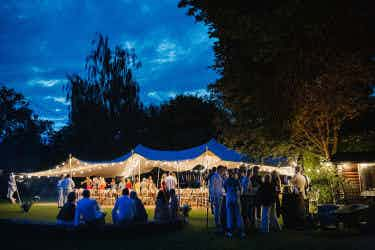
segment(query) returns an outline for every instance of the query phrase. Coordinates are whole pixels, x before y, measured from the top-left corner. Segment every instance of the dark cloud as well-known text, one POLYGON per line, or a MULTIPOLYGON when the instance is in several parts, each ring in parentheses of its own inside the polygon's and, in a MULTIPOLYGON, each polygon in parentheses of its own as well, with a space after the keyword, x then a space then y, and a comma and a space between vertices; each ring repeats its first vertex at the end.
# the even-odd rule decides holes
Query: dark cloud
POLYGON ((179 0, 115 0, 111 1, 93 0, 80 1, 70 0, 18 0, 0 2, 0 83, 12 87, 21 92, 30 99, 32 106, 40 116, 54 120, 59 128, 67 121, 67 105, 64 98, 63 86, 66 82, 66 75, 70 73, 77 73, 82 72, 85 58, 90 49, 90 41, 94 38, 96 31, 108 36, 111 44, 135 49, 143 67, 136 72, 137 79, 141 87, 142 100, 147 104, 152 103, 158 103, 181 93, 204 95, 207 84, 217 79, 217 74, 207 68, 213 64, 214 58, 212 48, 213 40, 209 39, 207 33, 207 27, 195 22, 193 18, 185 15, 186 10, 176 8, 179 0))

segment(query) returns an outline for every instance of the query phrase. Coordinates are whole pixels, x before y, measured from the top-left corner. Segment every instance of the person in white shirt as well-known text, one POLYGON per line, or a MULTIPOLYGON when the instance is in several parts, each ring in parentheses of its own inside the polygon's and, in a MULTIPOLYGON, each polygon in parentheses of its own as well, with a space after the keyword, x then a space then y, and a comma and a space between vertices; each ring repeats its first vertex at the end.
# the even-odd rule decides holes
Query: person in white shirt
POLYGON ((86 189, 82 192, 82 194, 83 198, 77 202, 77 204, 75 212, 74 224, 75 226, 79 226, 81 224, 81 220, 84 224, 91 225, 103 224, 105 223, 105 219, 104 219, 106 214, 100 210, 100 208, 96 200, 94 199, 90 199, 90 191, 86 189))
POLYGON ((70 175, 68 174, 62 182, 63 194, 64 198, 63 203, 64 205, 68 200, 67 198, 69 193, 74 191, 75 185, 75 184, 70 175))
POLYGON ((217 230, 222 230, 221 220, 220 218, 221 214, 221 210, 223 195, 223 180, 222 176, 224 168, 220 165, 217 169, 217 171, 212 174, 209 180, 209 189, 211 202, 213 205, 213 210, 215 223, 217 230))
POLYGON ((57 200, 58 206, 58 208, 62 208, 64 205, 64 191, 63 186, 64 176, 62 175, 61 174, 60 178, 57 183, 57 194, 58 202, 57 200))
POLYGON ((129 198, 129 190, 130 189, 126 188, 122 190, 122 196, 117 199, 115 203, 114 207, 112 210, 112 219, 114 224, 131 224, 134 220, 136 212, 135 209, 135 204, 133 200, 129 198))
POLYGON ((300 167, 296 167, 295 169, 295 173, 296 173, 294 177, 293 177, 291 181, 294 185, 295 187, 301 195, 304 200, 306 199, 306 191, 305 193, 306 185, 306 179, 301 173, 301 169, 300 167))
POLYGON ((16 198, 15 200, 14 195, 17 191, 17 187, 16 183, 15 176, 12 172, 9 176, 8 185, 8 190, 7 197, 11 202, 12 204, 16 203, 16 198))
POLYGON ((165 180, 168 193, 169 192, 171 191, 169 190, 176 189, 177 181, 176 177, 173 176, 171 171, 170 173, 169 171, 169 175, 168 175, 165 180))

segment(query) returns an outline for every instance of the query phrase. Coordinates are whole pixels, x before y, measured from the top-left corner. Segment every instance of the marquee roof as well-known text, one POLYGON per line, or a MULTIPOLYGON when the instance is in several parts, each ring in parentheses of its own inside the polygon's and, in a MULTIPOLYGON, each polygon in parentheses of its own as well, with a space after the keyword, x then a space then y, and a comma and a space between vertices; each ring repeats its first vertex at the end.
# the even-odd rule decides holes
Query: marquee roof
POLYGON ((237 168, 249 162, 249 158, 219 143, 212 138, 208 143, 184 150, 160 150, 154 149, 141 145, 136 146, 134 150, 112 160, 108 161, 92 162, 80 160, 74 157, 57 166, 53 169, 31 173, 26 173, 29 177, 35 176, 39 177, 44 176, 58 176, 64 174, 70 174, 75 177, 96 176, 110 177, 121 176, 125 177, 150 172, 153 168, 158 167, 166 171, 173 171, 180 172, 192 170, 196 165, 202 165, 206 168, 211 168, 215 166, 222 165, 231 168, 237 168))
POLYGON ((158 150, 146 147, 140 144, 134 149, 134 153, 136 153, 150 160, 169 161, 177 161, 193 159, 198 157, 208 151, 212 152, 215 155, 222 160, 226 161, 239 162, 247 162, 247 158, 246 156, 226 147, 215 140, 211 139, 208 143, 202 145, 187 149, 183 150, 158 150))

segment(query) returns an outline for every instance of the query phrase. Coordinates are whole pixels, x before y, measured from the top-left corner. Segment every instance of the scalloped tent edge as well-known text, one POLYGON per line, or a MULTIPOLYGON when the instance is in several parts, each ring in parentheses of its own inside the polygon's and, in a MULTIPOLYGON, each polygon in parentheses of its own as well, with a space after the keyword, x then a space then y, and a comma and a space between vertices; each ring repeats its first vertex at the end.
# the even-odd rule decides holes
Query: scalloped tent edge
POLYGON ((202 165, 207 169, 211 168, 214 166, 223 165, 229 168, 237 168, 241 166, 250 166, 250 158, 231 149, 219 143, 212 138, 209 142, 192 148, 181 150, 158 150, 147 147, 140 144, 136 146, 134 150, 112 160, 108 161, 93 162, 80 160, 74 157, 68 160, 52 169, 30 173, 22 173, 29 177, 56 176, 70 174, 74 177, 98 176, 109 177, 121 176, 125 177, 137 175, 149 172, 154 168, 157 167, 166 171, 182 172, 191 170, 198 165, 202 165))

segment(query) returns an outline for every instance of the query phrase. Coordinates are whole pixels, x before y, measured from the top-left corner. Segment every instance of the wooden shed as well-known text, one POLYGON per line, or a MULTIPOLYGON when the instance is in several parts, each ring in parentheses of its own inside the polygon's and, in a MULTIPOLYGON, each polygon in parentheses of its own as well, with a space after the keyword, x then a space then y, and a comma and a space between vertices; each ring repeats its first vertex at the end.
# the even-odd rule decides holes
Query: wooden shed
POLYGON ((344 198, 347 203, 352 203, 357 202, 365 198, 371 197, 375 197, 375 152, 345 152, 336 154, 332 157, 332 161, 337 167, 338 173, 344 180, 343 188, 344 194, 344 198))

